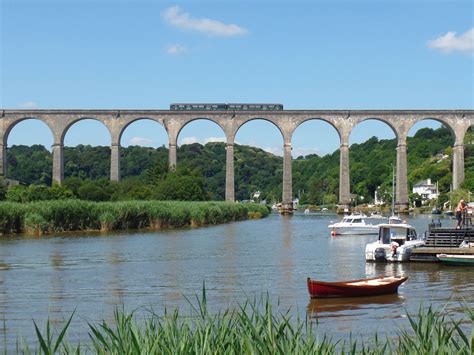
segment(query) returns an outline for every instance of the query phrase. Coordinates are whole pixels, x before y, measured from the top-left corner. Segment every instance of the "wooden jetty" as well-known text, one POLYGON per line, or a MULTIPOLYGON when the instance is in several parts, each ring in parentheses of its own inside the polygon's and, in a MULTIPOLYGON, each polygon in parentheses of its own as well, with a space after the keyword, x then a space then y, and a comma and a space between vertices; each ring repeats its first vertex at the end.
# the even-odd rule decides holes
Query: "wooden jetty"
POLYGON ((422 247, 413 249, 410 261, 417 261, 438 262, 436 255, 441 254, 474 255, 474 229, 469 218, 461 229, 450 228, 442 227, 440 222, 432 222, 429 226, 426 238, 426 244, 422 247), (459 247, 463 245, 468 247, 459 247))

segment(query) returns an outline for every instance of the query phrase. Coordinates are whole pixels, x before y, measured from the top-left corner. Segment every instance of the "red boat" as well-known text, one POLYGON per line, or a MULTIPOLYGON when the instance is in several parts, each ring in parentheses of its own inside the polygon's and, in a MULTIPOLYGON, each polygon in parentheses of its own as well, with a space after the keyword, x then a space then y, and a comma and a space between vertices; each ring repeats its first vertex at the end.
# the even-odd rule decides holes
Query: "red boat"
POLYGON ((307 279, 308 290, 310 294, 311 298, 342 297, 354 297, 378 295, 396 293, 400 285, 407 280, 407 277, 388 276, 390 277, 379 277, 341 282, 324 282, 315 280, 307 279))

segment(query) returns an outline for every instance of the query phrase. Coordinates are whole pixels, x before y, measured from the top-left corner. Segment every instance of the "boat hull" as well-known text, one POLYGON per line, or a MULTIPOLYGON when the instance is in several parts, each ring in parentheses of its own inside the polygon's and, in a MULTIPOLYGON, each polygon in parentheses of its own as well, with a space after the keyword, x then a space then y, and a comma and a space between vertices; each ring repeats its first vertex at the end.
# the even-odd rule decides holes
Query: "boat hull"
POLYGON ((378 227, 376 226, 366 226, 362 227, 329 227, 332 228, 332 234, 335 235, 377 235, 378 233, 378 227))
POLYGON ((455 266, 474 266, 474 255, 454 255, 438 254, 437 257, 443 264, 455 266))
POLYGON ((312 298, 347 297, 356 297, 371 296, 387 294, 397 293, 399 286, 408 279, 406 277, 377 277, 377 278, 357 280, 342 282, 325 282, 307 279, 307 284, 309 293, 312 298), (379 284, 376 282, 383 282, 385 278, 392 281, 379 284))
POLYGON ((426 243, 423 241, 417 240, 415 241, 410 241, 403 245, 397 248, 395 252, 390 248, 392 248, 390 244, 382 244, 378 242, 370 243, 366 245, 365 255, 366 261, 371 262, 405 262, 410 261, 410 259, 413 249, 421 247, 426 243))

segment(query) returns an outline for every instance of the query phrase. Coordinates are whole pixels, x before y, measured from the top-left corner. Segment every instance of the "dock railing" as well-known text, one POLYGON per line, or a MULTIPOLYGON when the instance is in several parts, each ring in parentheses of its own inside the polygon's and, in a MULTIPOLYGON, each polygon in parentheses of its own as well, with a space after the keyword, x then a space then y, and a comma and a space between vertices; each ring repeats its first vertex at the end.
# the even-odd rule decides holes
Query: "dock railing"
POLYGON ((432 220, 428 228, 428 234, 425 239, 426 243, 423 247, 444 248, 458 248, 462 246, 464 248, 474 248, 474 228, 472 228, 471 217, 466 215, 463 218, 463 222, 460 229, 453 227, 443 228, 439 219, 437 220, 432 220))

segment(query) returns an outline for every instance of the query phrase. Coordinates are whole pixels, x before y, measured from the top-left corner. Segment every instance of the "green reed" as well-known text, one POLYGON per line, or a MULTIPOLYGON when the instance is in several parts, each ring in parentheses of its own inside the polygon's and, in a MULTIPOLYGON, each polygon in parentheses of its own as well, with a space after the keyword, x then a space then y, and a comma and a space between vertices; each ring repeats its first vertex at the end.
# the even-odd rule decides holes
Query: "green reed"
POLYGON ((142 228, 162 228, 209 225, 241 220, 257 215, 263 217, 269 214, 268 208, 262 205, 249 203, 245 204, 221 202, 150 201, 93 202, 78 200, 55 200, 26 203, 18 203, 4 202, 0 203, 0 234, 21 233, 38 234, 69 231, 101 230, 107 231, 142 228))
MULTIPOLYGON (((356 340, 352 338, 348 341, 337 340, 325 335, 320 335, 317 327, 306 319, 292 318, 289 310, 283 312, 273 306, 268 296, 246 302, 233 309, 228 309, 214 314, 208 311, 205 289, 196 302, 191 302, 191 311, 183 315, 177 310, 159 315, 150 310, 145 317, 134 312, 127 312, 122 309, 115 309, 114 321, 110 323, 103 321, 97 324, 89 324, 89 341, 80 345, 71 345, 65 338, 72 316, 54 338, 48 321, 44 336, 35 324, 38 342, 36 353, 46 354, 63 353, 130 354, 467 354, 474 354, 474 331, 469 335, 460 327, 460 322, 449 319, 440 312, 420 307, 418 315, 408 315, 408 329, 400 330, 395 337, 380 340, 377 335, 365 342, 356 340)), ((474 311, 466 307, 466 313, 474 325, 474 311)), ((19 351, 29 353, 30 349, 26 346, 19 351)))

